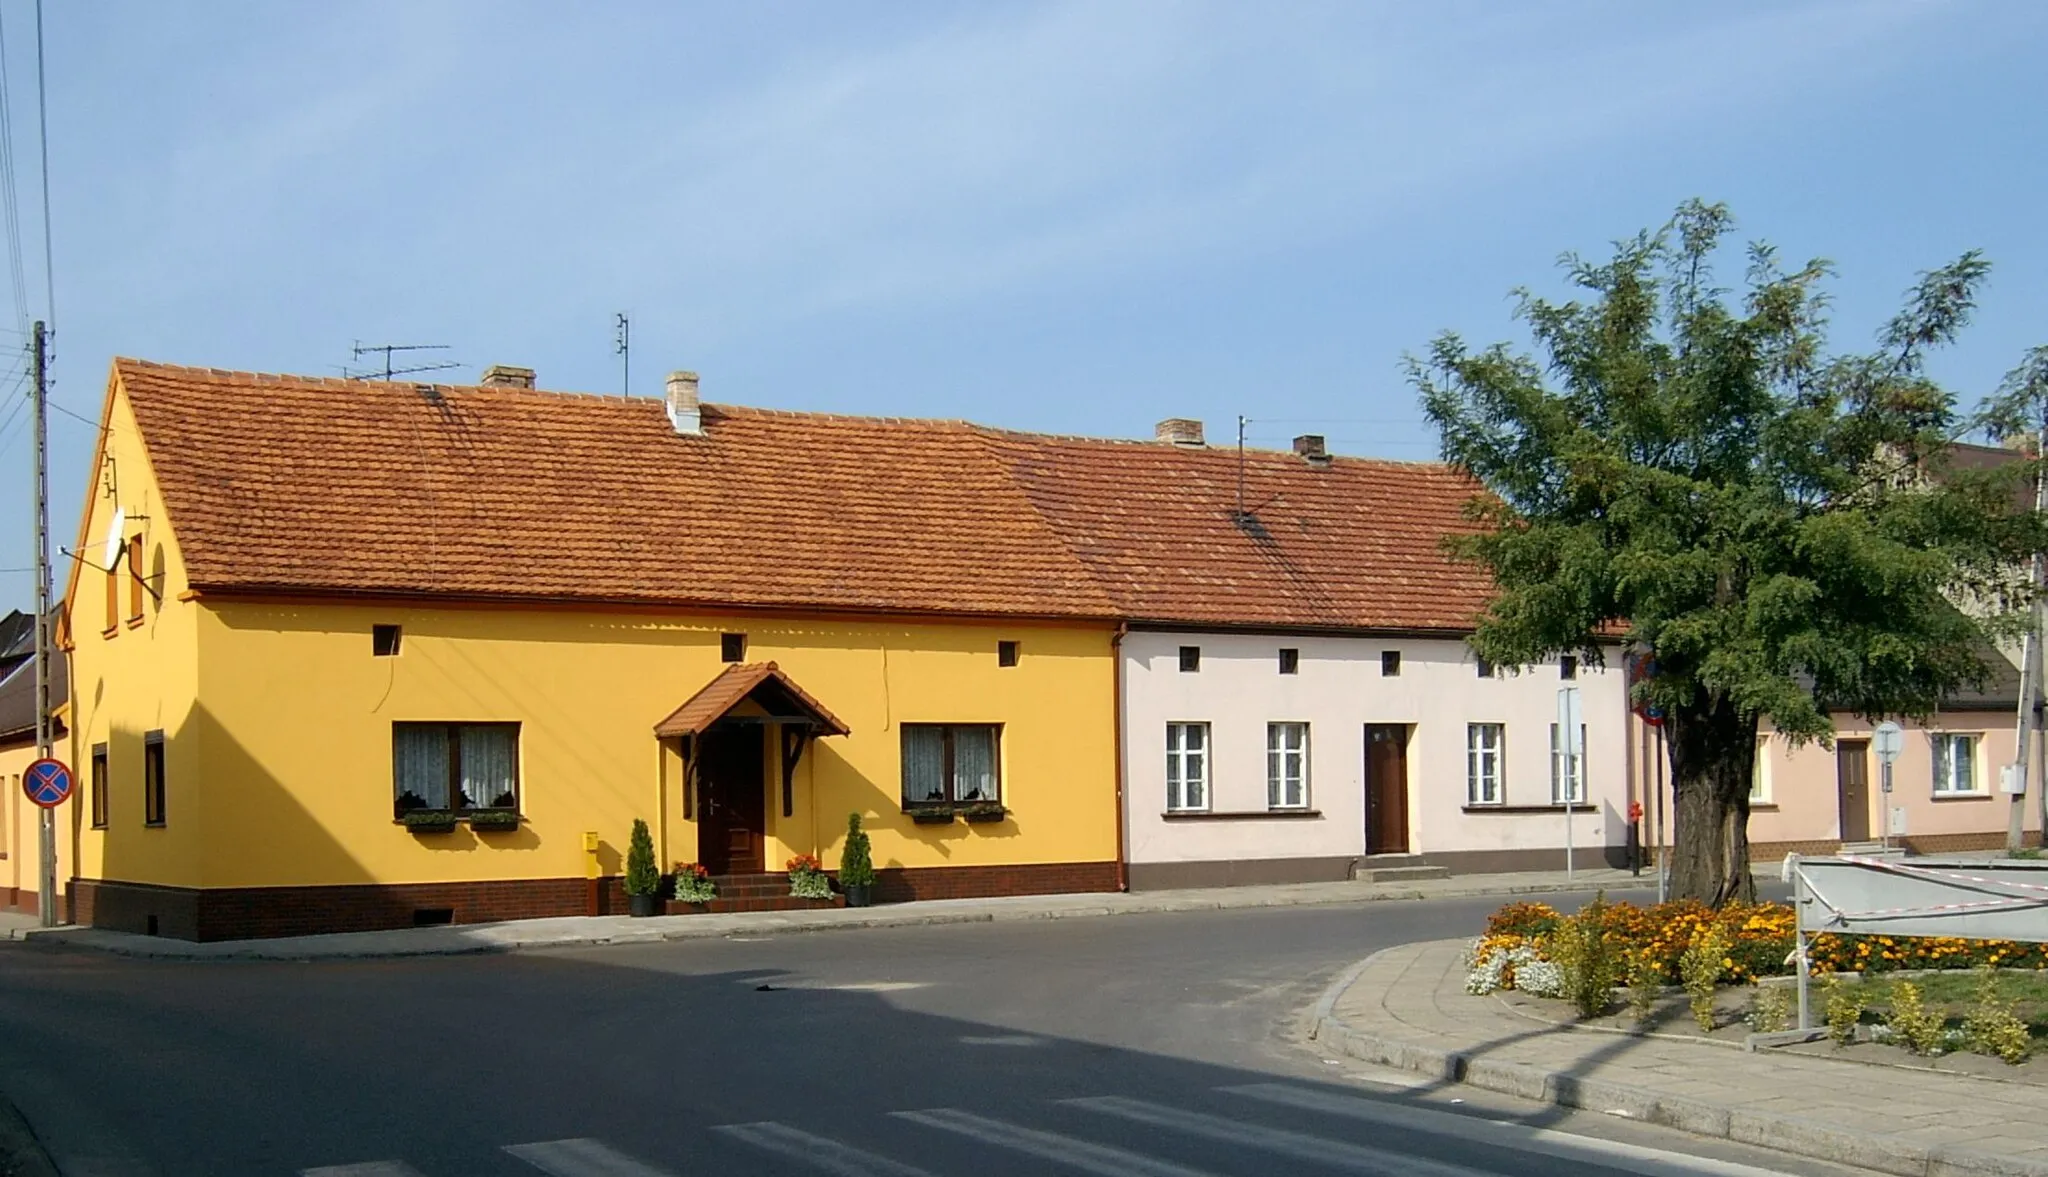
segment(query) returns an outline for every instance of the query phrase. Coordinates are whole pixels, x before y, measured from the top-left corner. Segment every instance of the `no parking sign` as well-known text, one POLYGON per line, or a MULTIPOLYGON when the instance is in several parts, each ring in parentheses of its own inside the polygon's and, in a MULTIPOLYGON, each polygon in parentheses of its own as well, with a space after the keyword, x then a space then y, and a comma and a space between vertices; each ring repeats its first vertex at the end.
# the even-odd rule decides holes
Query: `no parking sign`
POLYGON ((22 780, 23 792, 32 803, 45 809, 55 808, 71 797, 73 790, 73 776, 68 766, 54 759, 44 758, 32 762, 25 771, 22 780))

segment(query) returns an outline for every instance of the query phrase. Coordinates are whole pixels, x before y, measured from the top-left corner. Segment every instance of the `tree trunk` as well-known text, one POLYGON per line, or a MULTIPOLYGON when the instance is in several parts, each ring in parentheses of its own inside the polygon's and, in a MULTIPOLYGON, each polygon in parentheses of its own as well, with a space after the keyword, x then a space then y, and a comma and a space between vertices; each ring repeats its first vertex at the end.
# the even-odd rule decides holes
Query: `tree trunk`
POLYGON ((1698 900, 1717 907, 1732 900, 1755 902, 1755 887, 1750 871, 1747 825, 1756 747, 1757 719, 1740 715, 1731 702, 1702 696, 1695 705, 1673 709, 1666 720, 1674 791, 1672 896, 1698 900))

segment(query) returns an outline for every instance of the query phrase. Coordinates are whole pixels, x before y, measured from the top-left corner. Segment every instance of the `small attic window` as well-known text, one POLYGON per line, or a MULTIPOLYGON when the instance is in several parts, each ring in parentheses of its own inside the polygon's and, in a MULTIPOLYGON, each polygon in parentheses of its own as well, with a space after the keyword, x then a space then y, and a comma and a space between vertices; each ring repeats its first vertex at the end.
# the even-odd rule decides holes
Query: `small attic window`
POLYGON ((394 624, 373 625, 373 656, 382 657, 397 656, 400 652, 402 637, 402 627, 394 624))
POLYGON ((1568 681, 1577 679, 1579 670, 1579 660, 1573 655, 1563 655, 1559 659, 1560 678, 1568 681))
POLYGON ((1181 672, 1192 673, 1199 671, 1201 662, 1201 648, 1197 646, 1181 646, 1179 650, 1179 668, 1181 672))
POLYGON ((741 663, 745 658, 747 635, 743 633, 722 633, 721 638, 721 660, 726 663, 741 663))
POLYGON ((1018 665, 1019 657, 1019 642, 1015 640, 999 640, 998 645, 998 663, 1000 667, 1014 667, 1018 665))
POLYGON ((1293 675, 1298 673, 1299 663, 1299 650, 1295 648, 1280 648, 1278 654, 1278 672, 1283 675, 1293 675))

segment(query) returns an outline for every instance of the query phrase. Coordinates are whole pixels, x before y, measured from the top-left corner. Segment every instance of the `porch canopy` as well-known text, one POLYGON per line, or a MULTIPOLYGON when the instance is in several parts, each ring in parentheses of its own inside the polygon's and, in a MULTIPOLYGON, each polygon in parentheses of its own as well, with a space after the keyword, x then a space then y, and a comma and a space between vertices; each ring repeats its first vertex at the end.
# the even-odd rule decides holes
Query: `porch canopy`
MULTIPOLYGON (((744 722, 779 724, 781 735, 781 805, 784 817, 792 814, 794 772, 808 741, 817 736, 844 735, 850 730, 818 701, 802 689, 774 662, 729 665, 654 728, 657 739, 679 738, 684 744, 689 777, 695 777, 696 759, 690 746, 711 727, 727 717, 743 703, 750 702, 759 710, 737 718, 744 722)), ((685 813, 695 808, 686 791, 685 813)))
POLYGON ((845 735, 849 729, 816 700, 799 687, 775 662, 730 665, 655 727, 657 738, 692 737, 700 734, 744 701, 751 700, 763 710, 766 719, 787 724, 803 724, 815 735, 845 735))

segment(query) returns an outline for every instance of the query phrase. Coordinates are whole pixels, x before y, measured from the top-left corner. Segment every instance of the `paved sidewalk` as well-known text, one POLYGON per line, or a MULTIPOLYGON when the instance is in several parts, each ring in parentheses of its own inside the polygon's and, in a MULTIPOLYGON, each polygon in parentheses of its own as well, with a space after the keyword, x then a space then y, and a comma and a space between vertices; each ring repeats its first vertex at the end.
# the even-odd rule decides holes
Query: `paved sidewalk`
POLYGON ((1482 875, 1392 883, 1341 882, 1126 893, 1108 893, 926 901, 857 909, 666 916, 637 919, 623 916, 571 917, 257 940, 198 943, 88 928, 30 929, 23 936, 43 947, 87 948, 124 955, 179 960, 319 960, 465 954, 882 927, 1092 917, 1123 914, 1345 904, 1379 901, 1504 896, 1655 886, 1655 876, 1603 868, 1578 871, 1568 879, 1563 871, 1482 875))
POLYGON ((1702 1134, 1912 1177, 2048 1177, 2048 1102, 2037 1087, 1949 1073, 1881 1067, 1828 1058, 1767 1052, 1751 1054, 1731 1047, 1534 1024, 1494 999, 1466 994, 1463 956, 1467 940, 1413 943, 1388 949, 1354 966, 1329 989, 1311 1014, 1318 1043, 1365 1060, 1541 1101, 1617 1114, 1702 1134))

